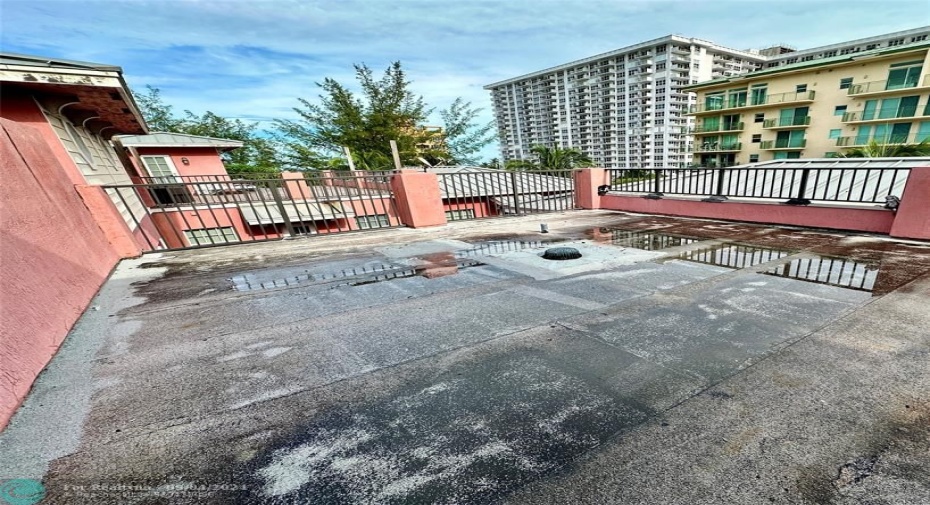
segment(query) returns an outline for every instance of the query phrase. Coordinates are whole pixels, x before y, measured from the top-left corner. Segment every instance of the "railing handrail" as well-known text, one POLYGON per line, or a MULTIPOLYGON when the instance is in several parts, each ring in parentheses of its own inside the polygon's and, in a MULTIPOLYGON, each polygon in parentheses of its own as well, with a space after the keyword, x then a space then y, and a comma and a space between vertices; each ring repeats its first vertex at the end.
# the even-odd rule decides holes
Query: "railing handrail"
POLYGON ((702 196, 724 196, 730 198, 752 198, 788 200, 788 204, 809 204, 812 200, 855 203, 884 203, 885 196, 896 193, 900 197, 910 169, 904 168, 832 167, 819 168, 799 167, 697 167, 665 169, 608 169, 611 190, 630 193, 648 193, 650 198, 667 194, 702 196))

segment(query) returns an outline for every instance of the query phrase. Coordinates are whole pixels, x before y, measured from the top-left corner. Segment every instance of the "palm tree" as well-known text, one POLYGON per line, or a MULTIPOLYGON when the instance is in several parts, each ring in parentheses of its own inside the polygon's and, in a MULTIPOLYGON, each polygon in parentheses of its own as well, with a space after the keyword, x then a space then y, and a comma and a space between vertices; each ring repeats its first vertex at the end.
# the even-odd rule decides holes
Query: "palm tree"
POLYGON ((546 147, 546 146, 537 145, 530 149, 536 156, 537 160, 511 160, 506 163, 505 168, 512 171, 534 171, 567 170, 589 166, 593 163, 589 157, 577 149, 571 148, 546 147))
POLYGON ((839 156, 846 158, 899 157, 907 157, 930 156, 930 137, 916 144, 903 144, 881 143, 874 140, 870 141, 867 145, 849 149, 839 156))

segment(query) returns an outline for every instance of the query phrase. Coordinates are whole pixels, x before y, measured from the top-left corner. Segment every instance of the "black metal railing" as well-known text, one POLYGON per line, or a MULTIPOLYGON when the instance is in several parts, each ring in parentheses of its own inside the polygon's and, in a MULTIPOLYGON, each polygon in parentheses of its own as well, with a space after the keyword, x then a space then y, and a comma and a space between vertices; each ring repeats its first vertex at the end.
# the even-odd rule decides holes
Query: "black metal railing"
POLYGON ((744 168, 652 169, 609 169, 610 191, 629 193, 643 193, 655 196, 670 195, 712 196, 734 198, 749 198, 787 200, 791 203, 808 203, 812 201, 870 203, 884 203, 887 195, 901 196, 909 171, 905 168, 785 168, 744 168))
POLYGON ((469 171, 442 173, 437 174, 447 220, 456 221, 514 215, 522 215, 570 210, 575 208, 574 171, 570 170, 540 171, 469 171))
POLYGON ((184 249, 245 242, 272 240, 295 236, 325 234, 402 226, 390 186, 378 175, 337 174, 308 178, 301 176, 294 178, 241 179, 224 176, 194 176, 140 177, 135 184, 108 185, 103 188, 131 214, 127 218, 141 234, 149 249, 184 249))

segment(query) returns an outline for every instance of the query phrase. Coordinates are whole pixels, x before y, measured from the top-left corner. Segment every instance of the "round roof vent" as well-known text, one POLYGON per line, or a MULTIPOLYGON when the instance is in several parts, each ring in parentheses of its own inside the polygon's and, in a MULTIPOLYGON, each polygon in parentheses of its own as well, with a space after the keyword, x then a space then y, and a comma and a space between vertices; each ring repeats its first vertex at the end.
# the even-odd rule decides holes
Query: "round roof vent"
POLYGON ((555 260, 569 260, 581 258, 582 254, 575 248, 569 247, 553 247, 555 248, 550 248, 545 251, 542 256, 544 259, 555 260))

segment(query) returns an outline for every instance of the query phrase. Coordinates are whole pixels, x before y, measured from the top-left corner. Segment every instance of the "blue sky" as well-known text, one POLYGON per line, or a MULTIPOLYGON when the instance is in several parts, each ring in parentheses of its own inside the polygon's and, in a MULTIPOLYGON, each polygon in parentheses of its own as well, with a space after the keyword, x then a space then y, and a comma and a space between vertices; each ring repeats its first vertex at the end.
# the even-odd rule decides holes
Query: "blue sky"
MULTIPOLYGON (((379 72, 392 61, 400 59, 413 83, 413 89, 438 110, 460 96, 485 109, 484 118, 491 120, 489 96, 482 85, 669 34, 698 37, 740 49, 786 44, 801 48, 827 44, 930 24, 926 0, 798 0, 766 1, 693 0, 685 2, 642 0, 514 0, 508 1, 460 0, 274 1, 114 0, 98 1, 2 0, 0 7, 0 46, 5 51, 121 65, 131 86, 141 88, 147 84, 160 88, 166 101, 179 111, 187 109, 266 123, 271 118, 292 118, 297 96, 315 100, 319 92, 314 84, 329 76, 345 83, 353 82, 352 64, 364 62, 379 72)), ((496 156, 496 145, 485 151, 487 158, 496 156)))

